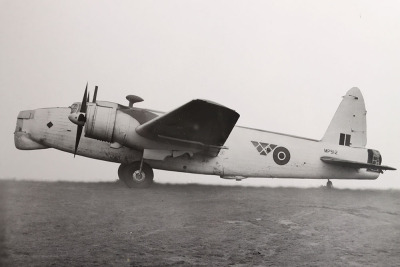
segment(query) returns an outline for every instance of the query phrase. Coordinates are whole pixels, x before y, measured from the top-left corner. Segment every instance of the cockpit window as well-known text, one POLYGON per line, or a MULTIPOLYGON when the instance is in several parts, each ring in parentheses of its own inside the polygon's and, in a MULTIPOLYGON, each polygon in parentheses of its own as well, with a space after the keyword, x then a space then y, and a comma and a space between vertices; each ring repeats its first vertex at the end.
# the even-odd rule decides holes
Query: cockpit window
POLYGON ((74 113, 76 113, 79 109, 80 105, 76 103, 74 103, 71 107, 71 114, 74 113))

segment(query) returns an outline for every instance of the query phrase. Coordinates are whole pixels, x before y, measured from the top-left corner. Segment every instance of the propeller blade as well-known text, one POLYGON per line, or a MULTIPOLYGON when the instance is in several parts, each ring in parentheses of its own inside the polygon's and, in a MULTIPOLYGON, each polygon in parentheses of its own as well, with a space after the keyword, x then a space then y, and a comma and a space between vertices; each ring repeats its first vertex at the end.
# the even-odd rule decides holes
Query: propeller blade
POLYGON ((87 105, 87 89, 88 85, 87 83, 83 98, 81 105, 80 112, 86 113, 87 105))
POLYGON ((93 97, 93 101, 91 102, 96 103, 97 94, 98 88, 98 86, 95 86, 94 96, 93 97))
POLYGON ((86 121, 86 114, 82 114, 82 113, 86 113, 87 109, 87 102, 90 101, 90 93, 88 93, 88 84, 87 82, 86 86, 82 101, 79 113, 80 113, 77 119, 77 122, 73 121, 74 123, 78 124, 76 136, 76 139, 74 153, 74 158, 76 155, 77 151, 82 133, 83 129, 83 126, 86 121))
POLYGON ((76 140, 75 144, 74 157, 76 156, 77 151, 80 139, 82 134, 83 126, 78 126, 77 129, 76 140))

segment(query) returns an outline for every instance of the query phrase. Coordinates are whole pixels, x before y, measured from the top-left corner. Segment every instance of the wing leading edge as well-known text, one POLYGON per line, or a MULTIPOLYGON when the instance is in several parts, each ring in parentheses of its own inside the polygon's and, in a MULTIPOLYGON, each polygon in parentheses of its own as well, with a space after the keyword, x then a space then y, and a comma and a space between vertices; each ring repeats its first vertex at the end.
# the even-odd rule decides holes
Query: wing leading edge
POLYGON ((136 132, 143 137, 169 144, 183 146, 189 148, 198 149, 209 155, 216 156, 229 136, 240 115, 233 110, 219 104, 210 101, 197 99, 199 100, 193 100, 178 108, 161 116, 155 118, 137 127, 136 132))
POLYGON ((389 166, 381 165, 377 165, 369 163, 365 163, 361 162, 346 160, 330 157, 321 157, 320 159, 324 162, 330 164, 345 167, 356 168, 358 169, 363 168, 367 168, 369 169, 382 171, 385 170, 395 170, 397 169, 389 166))

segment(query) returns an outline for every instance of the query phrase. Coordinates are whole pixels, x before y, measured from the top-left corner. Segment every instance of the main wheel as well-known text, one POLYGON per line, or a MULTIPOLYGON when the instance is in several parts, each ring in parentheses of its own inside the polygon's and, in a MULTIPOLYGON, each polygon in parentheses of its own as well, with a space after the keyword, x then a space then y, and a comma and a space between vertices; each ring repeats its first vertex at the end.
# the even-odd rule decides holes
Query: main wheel
POLYGON ((148 164, 144 163, 143 163, 142 167, 142 171, 140 171, 140 162, 135 162, 129 165, 125 164, 121 164, 118 170, 118 174, 120 179, 130 188, 146 188, 150 186, 153 182, 154 174, 152 169, 148 164))
POLYGON ((328 189, 334 188, 333 187, 333 183, 329 180, 328 179, 327 185, 326 185, 328 189))
POLYGON ((130 166, 127 164, 121 164, 118 169, 118 176, 121 181, 124 181, 124 173, 127 166, 130 166))

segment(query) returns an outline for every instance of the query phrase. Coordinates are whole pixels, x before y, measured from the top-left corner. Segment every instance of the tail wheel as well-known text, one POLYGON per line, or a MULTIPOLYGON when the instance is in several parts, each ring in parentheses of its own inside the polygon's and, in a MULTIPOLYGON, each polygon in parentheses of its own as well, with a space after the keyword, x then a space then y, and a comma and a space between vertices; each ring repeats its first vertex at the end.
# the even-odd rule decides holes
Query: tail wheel
POLYGON ((133 163, 128 165, 124 164, 121 164, 118 170, 118 174, 120 179, 130 188, 146 188, 150 186, 153 182, 154 174, 152 169, 148 164, 144 163, 143 163, 141 172, 140 170, 140 162, 135 162, 133 163))

